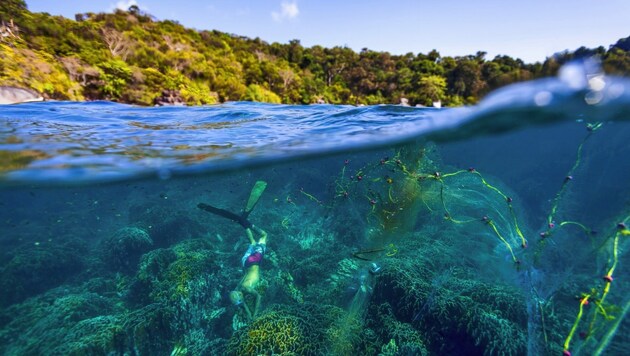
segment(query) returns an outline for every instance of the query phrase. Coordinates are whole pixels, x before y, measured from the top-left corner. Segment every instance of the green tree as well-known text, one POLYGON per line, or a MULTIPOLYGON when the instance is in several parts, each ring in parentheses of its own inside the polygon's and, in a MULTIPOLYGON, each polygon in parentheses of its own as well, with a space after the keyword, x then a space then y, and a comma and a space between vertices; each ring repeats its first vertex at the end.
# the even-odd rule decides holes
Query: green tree
POLYGON ((617 75, 626 75, 626 76, 630 74, 630 52, 622 50, 621 47, 613 46, 607 53, 603 61, 603 66, 606 72, 617 75))
POLYGON ((102 92, 107 99, 117 99, 121 97, 128 82, 130 81, 132 72, 127 63, 121 60, 115 59, 101 64, 98 68, 100 69, 103 82, 101 89, 102 92))
POLYGON ((629 37, 623 38, 618 40, 615 44, 611 46, 611 50, 615 49, 619 49, 622 51, 626 52, 630 52, 630 35, 629 37))
POLYGON ((0 20, 9 21, 13 20, 18 21, 23 19, 24 15, 28 13, 26 2, 22 0, 2 0, 0 3, 0 20))
POLYGON ((431 105, 435 102, 441 101, 445 99, 445 93, 447 84, 445 78, 438 76, 434 75, 430 75, 420 79, 419 84, 418 94, 419 102, 424 105, 431 105))
POLYGON ((269 90, 259 85, 255 84, 252 84, 248 86, 243 99, 249 101, 274 103, 278 104, 282 102, 281 98, 277 95, 269 90))
POLYGON ((447 74, 449 88, 452 94, 465 98, 467 102, 474 102, 483 88, 485 84, 481 79, 481 72, 479 63, 476 60, 468 58, 459 58, 454 69, 447 74))

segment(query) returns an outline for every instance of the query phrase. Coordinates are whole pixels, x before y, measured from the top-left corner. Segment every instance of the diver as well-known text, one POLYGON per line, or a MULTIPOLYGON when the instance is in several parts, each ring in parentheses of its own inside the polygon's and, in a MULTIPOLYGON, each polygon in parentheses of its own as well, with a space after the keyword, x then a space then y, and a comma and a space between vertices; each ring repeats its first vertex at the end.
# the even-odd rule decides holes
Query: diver
POLYGON ((251 193, 245 208, 240 215, 202 203, 196 206, 201 209, 237 222, 244 228, 250 243, 241 260, 241 264, 245 271, 244 275, 235 289, 230 294, 230 300, 236 306, 243 308, 249 321, 256 317, 260 307, 261 296, 256 289, 257 285, 260 280, 260 265, 263 260, 266 251, 267 235, 265 231, 251 223, 248 219, 248 217, 264 191, 266 187, 267 183, 263 181, 257 181, 252 189, 251 193), (254 297, 254 305, 253 309, 249 307, 245 299, 246 294, 254 297), (254 232, 260 236, 258 240, 255 239, 254 232))
POLYGON ((245 271, 245 274, 239 283, 236 289, 230 293, 230 299, 234 305, 243 307, 250 321, 255 318, 259 310, 261 297, 256 288, 257 285, 260 280, 260 263, 262 262, 266 249, 267 232, 253 225, 245 230, 250 241, 250 245, 242 258, 242 265, 245 271), (254 296, 254 307, 252 311, 245 302, 245 293, 254 296), (259 241, 255 241, 252 230, 261 235, 259 241))

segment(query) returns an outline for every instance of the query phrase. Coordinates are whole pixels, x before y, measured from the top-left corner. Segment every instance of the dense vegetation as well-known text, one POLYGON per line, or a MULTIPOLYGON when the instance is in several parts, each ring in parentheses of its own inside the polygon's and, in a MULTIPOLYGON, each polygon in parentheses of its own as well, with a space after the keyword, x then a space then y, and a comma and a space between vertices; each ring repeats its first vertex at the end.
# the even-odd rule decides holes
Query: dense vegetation
POLYGON ((572 52, 559 53, 541 63, 528 64, 508 56, 498 56, 488 61, 484 52, 458 57, 441 56, 435 49, 429 53, 397 55, 364 49, 358 53, 346 47, 303 47, 297 39, 285 44, 267 43, 258 38, 253 39, 214 31, 188 29, 172 20, 159 21, 134 6, 123 12, 77 14, 75 20, 43 13, 30 13, 24 0, 3 0, 0 4, 0 85, 14 85, 30 87, 52 99, 89 100, 102 99, 146 105, 151 105, 163 90, 178 90, 187 104, 207 104, 233 100, 248 100, 278 103, 312 103, 319 102, 357 104, 398 103, 403 96, 412 104, 431 105, 435 100, 451 106, 474 103, 490 91, 514 82, 554 75, 561 64, 575 58, 598 55, 607 73, 622 75, 630 74, 630 37, 620 40, 608 49, 600 47, 593 49, 582 47, 572 52))

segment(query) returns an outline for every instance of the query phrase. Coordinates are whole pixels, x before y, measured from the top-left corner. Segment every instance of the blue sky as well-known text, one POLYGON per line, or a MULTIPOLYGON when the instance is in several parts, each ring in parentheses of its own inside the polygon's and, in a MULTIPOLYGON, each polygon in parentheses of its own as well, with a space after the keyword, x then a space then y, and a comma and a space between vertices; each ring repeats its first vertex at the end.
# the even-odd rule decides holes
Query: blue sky
POLYGON ((573 50, 581 46, 594 47, 602 45, 606 48, 621 38, 630 36, 630 0, 416 0, 345 1, 317 0, 110 0, 26 0, 29 9, 34 12, 42 12, 74 18, 74 14, 82 12, 110 12, 118 6, 125 9, 134 4, 158 18, 175 20, 188 27, 221 31, 251 37, 259 37, 265 41, 285 43, 298 38, 304 46, 322 45, 326 47, 347 46, 357 51, 364 48, 396 54, 413 53, 427 53, 435 48, 444 56, 468 55, 481 51, 487 52, 490 59, 499 54, 520 58, 529 63, 543 60, 554 53, 566 49, 573 50))

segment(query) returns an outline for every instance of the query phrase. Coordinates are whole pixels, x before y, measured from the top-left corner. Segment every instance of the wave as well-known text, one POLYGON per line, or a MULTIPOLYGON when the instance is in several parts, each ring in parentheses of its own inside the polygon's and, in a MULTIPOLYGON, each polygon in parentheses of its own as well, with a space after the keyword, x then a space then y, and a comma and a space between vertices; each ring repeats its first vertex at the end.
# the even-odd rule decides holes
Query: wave
POLYGON ((550 125, 561 121, 582 120, 591 122, 614 121, 627 121, 630 113, 630 79, 605 76, 587 61, 564 66, 557 78, 549 78, 512 85, 492 93, 477 106, 449 109, 419 108, 394 105, 383 105, 358 107, 343 105, 280 105, 246 102, 231 102, 220 105, 193 107, 139 107, 108 102, 60 102, 54 101, 5 106, 0 114, 0 180, 5 185, 33 182, 60 183, 89 183, 159 175, 162 179, 174 175, 213 171, 266 163, 272 160, 287 160, 348 150, 366 150, 418 139, 446 142, 518 129, 535 125, 550 125))

